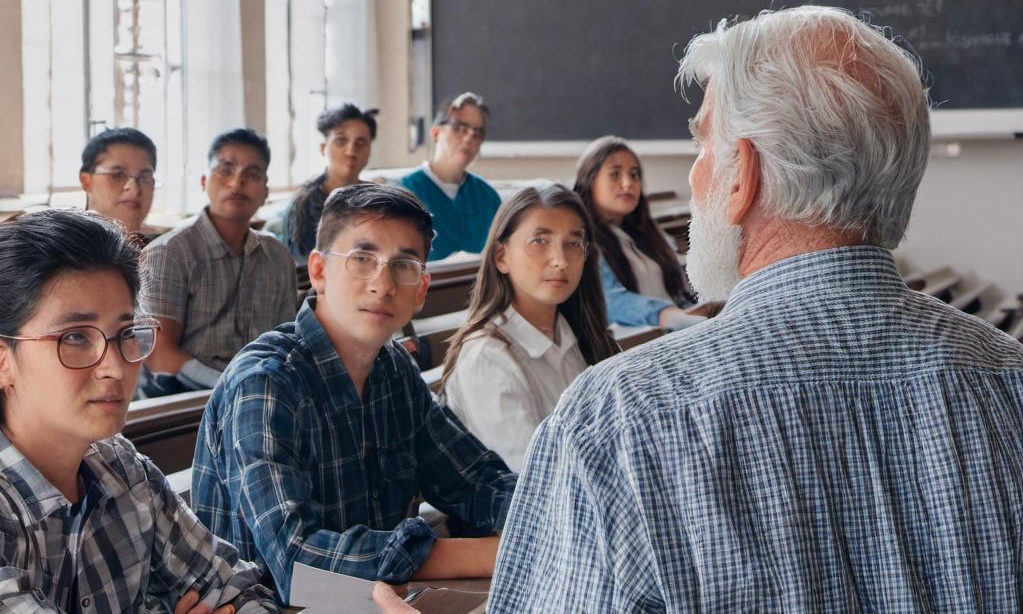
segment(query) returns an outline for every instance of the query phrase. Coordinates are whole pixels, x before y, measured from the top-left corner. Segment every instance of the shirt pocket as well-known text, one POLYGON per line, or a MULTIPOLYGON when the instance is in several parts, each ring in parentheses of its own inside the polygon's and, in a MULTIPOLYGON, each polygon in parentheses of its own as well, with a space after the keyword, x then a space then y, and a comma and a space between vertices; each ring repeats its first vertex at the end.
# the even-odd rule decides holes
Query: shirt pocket
POLYGON ((409 452, 401 448, 388 446, 379 448, 379 462, 380 466, 379 487, 373 489, 371 494, 378 493, 386 495, 385 509, 390 510, 404 509, 418 492, 417 482, 416 478, 418 465, 416 457, 409 452))

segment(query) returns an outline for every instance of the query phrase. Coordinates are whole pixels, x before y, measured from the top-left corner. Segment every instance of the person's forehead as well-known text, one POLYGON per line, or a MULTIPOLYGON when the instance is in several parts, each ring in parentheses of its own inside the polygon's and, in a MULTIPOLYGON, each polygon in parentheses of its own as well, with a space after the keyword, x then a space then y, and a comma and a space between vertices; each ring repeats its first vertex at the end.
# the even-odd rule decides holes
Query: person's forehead
POLYGON ((215 156, 215 161, 231 162, 231 163, 242 166, 254 166, 265 167, 267 164, 261 152, 255 147, 250 145, 238 143, 228 143, 218 149, 215 156))
POLYGON ((394 244, 395 251, 412 253, 423 259, 425 252, 425 240, 419 229, 408 219, 365 214, 355 216, 337 236, 332 247, 333 251, 345 251, 359 245, 374 245, 381 249, 385 243, 394 244))
POLYGON ((626 150, 618 150, 608 156, 601 168, 610 170, 614 168, 639 169, 639 162, 637 156, 626 150))
POLYGON ((369 127, 363 122, 357 119, 349 119, 338 124, 329 130, 328 136, 364 136, 369 139, 370 133, 369 127))
POLYGON ((127 143, 113 143, 107 147, 96 156, 96 164, 115 165, 129 167, 133 166, 148 167, 153 167, 153 161, 148 151, 141 147, 127 143))
POLYGON ((582 218, 577 212, 565 207, 549 207, 537 206, 526 212, 517 229, 531 234, 538 226, 550 230, 563 230, 572 231, 585 229, 582 218))
POLYGON ((482 127, 486 125, 486 120, 482 111, 477 106, 470 104, 464 104, 461 108, 452 110, 450 114, 450 119, 459 121, 470 125, 474 127, 482 127))

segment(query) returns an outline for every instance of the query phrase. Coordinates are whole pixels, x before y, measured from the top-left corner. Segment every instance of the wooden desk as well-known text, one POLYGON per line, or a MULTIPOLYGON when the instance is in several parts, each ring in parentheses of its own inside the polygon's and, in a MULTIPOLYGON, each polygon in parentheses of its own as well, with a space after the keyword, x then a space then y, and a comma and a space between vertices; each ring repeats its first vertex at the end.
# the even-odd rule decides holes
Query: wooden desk
POLYGON ((150 457, 165 474, 173 473, 191 467, 193 459, 199 424, 206 404, 211 394, 212 390, 202 390, 131 402, 122 432, 140 452, 150 457))
POLYGON ((479 257, 465 260, 428 262, 427 271, 431 276, 431 281, 423 309, 416 318, 425 318, 463 310, 468 306, 469 299, 480 263, 479 257))

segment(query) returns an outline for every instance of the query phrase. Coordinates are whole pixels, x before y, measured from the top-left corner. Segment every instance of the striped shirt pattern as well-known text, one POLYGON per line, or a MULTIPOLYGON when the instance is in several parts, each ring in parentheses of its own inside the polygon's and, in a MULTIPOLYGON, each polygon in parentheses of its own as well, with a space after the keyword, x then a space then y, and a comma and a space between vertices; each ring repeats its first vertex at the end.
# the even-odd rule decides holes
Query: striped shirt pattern
POLYGON ((982 321, 905 287, 887 250, 862 246, 805 254, 774 263, 741 281, 720 316, 604 362, 581 375, 534 437, 502 540, 488 612, 1020 612, 1023 586, 1023 346, 982 321))
POLYGON ((241 256, 234 255, 211 222, 207 206, 193 224, 168 232, 155 240, 144 250, 143 259, 146 278, 144 298, 152 316, 176 321, 183 326, 178 346, 211 368, 223 370, 231 359, 245 344, 278 325, 294 318, 297 304, 297 276, 294 262, 287 249, 269 233, 250 230, 241 256))
POLYGON ((239 614, 280 611, 269 590, 258 584, 259 574, 255 566, 238 559, 237 551, 205 529, 172 490, 161 472, 121 436, 94 443, 84 459, 80 473, 86 485, 84 501, 75 507, 0 433, 0 612, 19 614, 46 612, 116 613, 170 612, 189 588, 199 589, 202 601, 212 606, 232 603, 239 614), (72 590, 77 577, 77 591, 72 590))
POLYGON ((467 535, 489 535, 502 528, 516 479, 494 452, 486 450, 447 409, 436 404, 408 353, 392 342, 382 348, 372 368, 361 400, 333 345, 314 314, 314 297, 307 299, 295 321, 266 334, 247 346, 229 366, 209 401, 201 423, 193 468, 192 503, 200 519, 216 533, 237 545, 243 556, 257 561, 287 603, 294 562, 349 575, 398 583, 407 581, 428 557, 436 536, 422 518, 407 518, 410 503, 419 492, 436 508, 460 520, 467 535))

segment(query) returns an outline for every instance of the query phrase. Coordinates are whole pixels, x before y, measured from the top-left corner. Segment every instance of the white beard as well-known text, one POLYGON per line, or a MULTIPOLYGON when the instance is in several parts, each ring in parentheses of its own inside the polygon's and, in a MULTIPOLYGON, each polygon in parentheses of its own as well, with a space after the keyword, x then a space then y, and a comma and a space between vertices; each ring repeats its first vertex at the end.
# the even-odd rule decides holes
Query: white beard
POLYGON ((738 265, 741 246, 741 230, 739 226, 728 223, 725 217, 726 197, 715 189, 710 202, 701 204, 693 198, 690 202, 691 219, 689 229, 690 246, 686 261, 686 272, 701 302, 717 302, 726 300, 740 280, 738 265))

